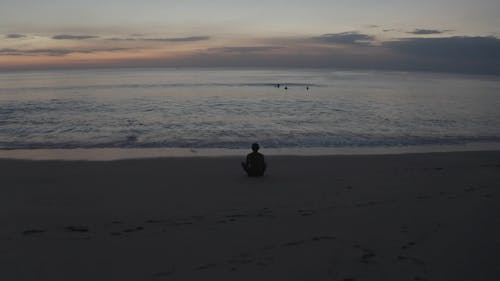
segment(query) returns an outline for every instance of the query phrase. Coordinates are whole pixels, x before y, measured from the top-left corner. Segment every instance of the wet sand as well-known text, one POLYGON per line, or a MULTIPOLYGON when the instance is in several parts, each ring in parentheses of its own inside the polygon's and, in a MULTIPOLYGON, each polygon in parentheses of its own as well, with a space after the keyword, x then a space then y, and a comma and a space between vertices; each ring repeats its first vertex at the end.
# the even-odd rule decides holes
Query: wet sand
POLYGON ((88 161, 44 161, 0 160, 0 280, 345 280, 500 280, 500 222, 500 152, 470 152, 358 156, 268 157, 269 172, 263 179, 247 178, 239 168, 240 157, 166 158, 92 162, 88 161))

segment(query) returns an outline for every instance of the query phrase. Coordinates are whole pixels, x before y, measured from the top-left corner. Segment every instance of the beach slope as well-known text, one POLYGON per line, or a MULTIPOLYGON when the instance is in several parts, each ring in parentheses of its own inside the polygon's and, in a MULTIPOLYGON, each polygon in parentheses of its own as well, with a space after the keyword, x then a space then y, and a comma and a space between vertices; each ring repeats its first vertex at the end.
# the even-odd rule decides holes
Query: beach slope
POLYGON ((301 280, 467 280, 500 281, 500 222, 500 151, 394 155, 301 157, 291 156, 267 157, 269 172, 264 178, 248 178, 243 174, 237 157, 176 158, 143 159, 112 161, 42 161, 0 160, 0 280, 301 280))

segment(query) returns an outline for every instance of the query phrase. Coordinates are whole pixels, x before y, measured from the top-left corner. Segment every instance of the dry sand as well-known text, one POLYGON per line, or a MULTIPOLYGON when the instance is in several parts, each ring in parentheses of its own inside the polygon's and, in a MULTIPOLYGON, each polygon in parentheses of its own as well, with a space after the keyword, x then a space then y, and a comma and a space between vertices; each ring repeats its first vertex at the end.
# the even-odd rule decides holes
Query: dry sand
POLYGON ((172 158, 99 162, 77 161, 38 161, 0 160, 0 280, 38 280, 57 281, 98 280, 366 280, 439 280, 500 281, 500 152, 448 153, 365 156, 287 157, 268 157, 269 173, 263 179, 248 178, 240 171, 239 158, 232 157, 210 158, 172 158))

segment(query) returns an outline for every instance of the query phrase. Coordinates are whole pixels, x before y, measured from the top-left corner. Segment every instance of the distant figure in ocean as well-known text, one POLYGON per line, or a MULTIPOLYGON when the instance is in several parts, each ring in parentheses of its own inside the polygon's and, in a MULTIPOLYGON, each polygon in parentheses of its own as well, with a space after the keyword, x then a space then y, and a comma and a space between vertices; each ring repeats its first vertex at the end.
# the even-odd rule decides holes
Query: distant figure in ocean
POLYGON ((258 152, 259 148, 260 148, 258 144, 259 143, 256 143, 252 144, 252 150, 253 152, 247 155, 246 162, 242 162, 242 166, 245 171, 247 172, 248 176, 253 177, 258 177, 263 176, 267 166, 264 157, 264 155, 258 152))

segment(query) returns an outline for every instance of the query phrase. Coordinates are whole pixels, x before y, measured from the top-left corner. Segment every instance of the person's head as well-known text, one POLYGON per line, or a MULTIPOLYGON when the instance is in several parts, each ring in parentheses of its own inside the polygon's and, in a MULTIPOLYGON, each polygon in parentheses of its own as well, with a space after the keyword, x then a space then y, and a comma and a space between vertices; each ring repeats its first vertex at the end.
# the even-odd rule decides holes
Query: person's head
POLYGON ((253 143, 252 146, 252 150, 253 152, 257 152, 259 149, 260 148, 258 143, 253 143))

